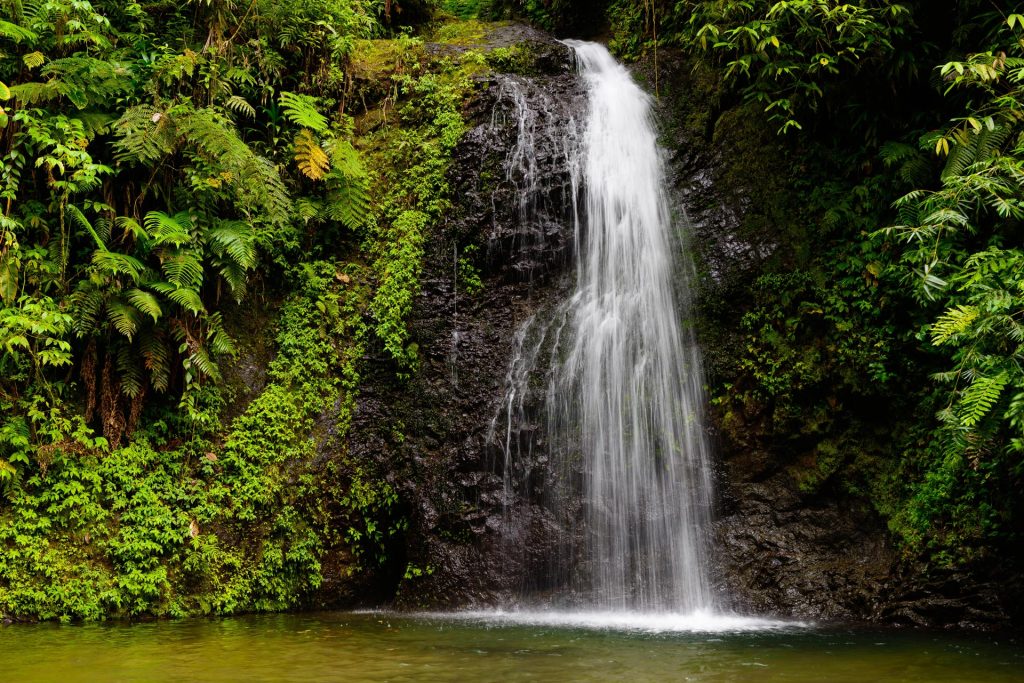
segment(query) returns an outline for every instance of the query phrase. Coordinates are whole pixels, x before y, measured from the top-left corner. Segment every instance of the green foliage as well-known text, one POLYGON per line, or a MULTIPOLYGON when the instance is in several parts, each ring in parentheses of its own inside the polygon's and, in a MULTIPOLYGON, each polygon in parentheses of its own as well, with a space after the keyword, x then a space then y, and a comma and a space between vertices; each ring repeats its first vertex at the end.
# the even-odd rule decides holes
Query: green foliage
MULTIPOLYGON (((350 571, 380 571, 407 527, 398 495, 372 463, 349 461, 343 443, 354 412, 362 361, 373 335, 406 360, 416 356, 404 323, 418 288, 424 240, 448 206, 444 178, 451 152, 464 130, 460 109, 484 60, 478 55, 427 58, 418 38, 367 41, 389 32, 391 3, 368 0, 264 1, 250 3, 187 3, 181 7, 63 0, 21 4, 1 1, 0 100, 0 593, 0 616, 96 620, 108 615, 172 615, 282 609, 304 604, 322 583, 324 554, 346 557, 350 571), (267 298, 283 301, 267 384, 239 412, 225 413, 233 375, 220 361, 237 353, 225 311, 260 308, 267 298), (353 60, 357 46, 381 46, 400 61, 397 69, 376 76, 402 110, 376 141, 358 138, 352 116, 371 109, 354 91, 353 60)), ((424 16, 425 3, 402 2, 403 20, 424 16)))
POLYGON ((847 90, 862 72, 891 81, 900 79, 916 66, 900 51, 911 27, 911 13, 906 5, 889 1, 845 3, 816 0, 759 1, 755 0, 735 0, 726 2, 714 1, 676 3, 671 12, 670 25, 664 33, 670 42, 682 45, 723 68, 723 77, 740 92, 746 100, 758 103, 782 132, 802 128, 801 118, 827 104, 837 89, 847 90))
POLYGON ((905 245, 899 260, 922 305, 941 310, 928 329, 928 337, 946 366, 934 376, 946 397, 937 411, 938 423, 931 443, 920 457, 926 462, 921 481, 911 488, 909 503, 896 519, 896 527, 914 547, 928 549, 941 563, 957 563, 986 554, 986 540, 1012 535, 1016 505, 1011 494, 1024 474, 1024 374, 1021 362, 1024 358, 1024 252, 1014 245, 1024 216, 1024 88, 1024 42, 1018 20, 1007 19, 995 35, 1014 38, 1007 51, 974 53, 965 60, 946 63, 937 69, 947 83, 946 96, 971 93, 964 110, 945 131, 926 134, 920 143, 925 151, 947 156, 936 190, 913 190, 896 201, 901 223, 880 233, 905 245))

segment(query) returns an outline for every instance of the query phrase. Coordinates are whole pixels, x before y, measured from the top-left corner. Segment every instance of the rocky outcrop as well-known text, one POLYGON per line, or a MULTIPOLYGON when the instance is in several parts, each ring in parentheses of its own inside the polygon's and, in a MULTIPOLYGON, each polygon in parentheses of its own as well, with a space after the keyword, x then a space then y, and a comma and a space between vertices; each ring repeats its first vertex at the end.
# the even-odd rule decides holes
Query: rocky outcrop
MULTIPOLYGON (((391 578, 399 606, 507 605, 564 548, 567 528, 545 510, 546 460, 538 406, 527 406, 513 437, 529 460, 518 464, 529 475, 524 491, 510 492, 502 487, 502 451, 494 432, 515 334, 528 317, 553 307, 568 291, 567 271, 572 243, 568 210, 569 176, 561 131, 583 108, 583 93, 565 46, 527 27, 511 24, 489 34, 484 49, 515 47, 519 55, 505 63, 513 73, 488 75, 465 113, 472 126, 455 153, 449 177, 454 207, 429 240, 420 292, 409 324, 421 358, 420 370, 402 382, 382 353, 368 360, 349 444, 352 457, 376 462, 403 499, 410 524, 403 543, 394 548, 391 578), (524 124, 534 135, 528 160, 514 158, 524 124), (503 511, 510 502, 521 516, 511 541, 503 511), (524 183, 533 183, 529 208, 522 205, 524 183), (403 581, 405 567, 423 574, 403 581), (534 119, 523 120, 524 104, 534 119)), ((758 407, 726 429, 721 412, 713 410, 709 430, 718 445, 718 514, 712 533, 715 584, 721 603, 741 612, 824 620, 871 621, 901 625, 988 628, 1010 624, 1017 587, 1010 576, 926 572, 898 556, 882 518, 862 499, 835 488, 807 492, 800 487, 792 467, 806 454, 787 451, 769 439, 758 407)), ((780 179, 793 172, 774 135, 735 103, 721 100, 716 83, 706 83, 680 59, 663 54, 659 85, 677 204, 691 222, 690 245, 697 258, 700 284, 697 325, 712 383, 726 381, 740 342, 739 324, 753 279, 770 268, 785 268, 788 251, 775 224, 780 213, 797 212, 797 198, 775 196, 786 189, 780 179)), ((637 76, 655 80, 641 63, 637 76)))
MULTIPOLYGON (((560 138, 553 136, 581 106, 582 88, 572 69, 568 49, 546 35, 521 25, 501 26, 476 50, 516 46, 517 52, 507 62, 518 73, 493 73, 486 76, 464 115, 473 126, 456 149, 449 176, 454 206, 444 223, 435 227, 426 248, 420 292, 408 325, 422 361, 418 372, 405 382, 396 380, 395 369, 382 355, 371 359, 364 373, 356 416, 348 442, 352 457, 377 461, 406 504, 410 525, 400 561, 424 573, 398 586, 397 603, 406 607, 507 603, 526 571, 521 561, 496 550, 504 502, 497 445, 488 437, 501 399, 515 329, 531 314, 562 297, 573 227, 566 214, 570 182, 560 138), (531 178, 511 160, 523 125, 531 126, 534 134, 531 178), (535 182, 526 221, 519 198, 524 182, 535 182), (534 119, 522 122, 521 106, 528 106, 534 119)), ((530 544, 536 554, 543 554, 542 540, 530 544)))

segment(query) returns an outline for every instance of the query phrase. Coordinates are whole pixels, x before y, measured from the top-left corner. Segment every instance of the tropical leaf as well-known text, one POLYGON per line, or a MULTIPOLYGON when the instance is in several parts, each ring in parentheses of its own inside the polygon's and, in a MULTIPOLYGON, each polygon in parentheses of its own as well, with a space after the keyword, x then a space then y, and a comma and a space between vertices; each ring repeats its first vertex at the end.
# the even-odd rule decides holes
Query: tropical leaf
POLYGON ((177 287, 194 288, 198 289, 202 284, 204 277, 202 264, 195 253, 186 249, 179 249, 163 253, 161 268, 167 280, 177 287))
POLYGON ((977 376, 973 381, 963 392, 960 399, 958 412, 960 421, 965 427, 972 428, 987 415, 998 400, 1009 379, 1005 372, 992 377, 977 376))
POLYGON ((931 330, 932 343, 937 346, 944 344, 955 336, 964 333, 978 317, 979 312, 976 306, 959 305, 948 310, 932 325, 931 330))
POLYGON ((191 243, 193 239, 191 232, 192 224, 188 211, 180 212, 172 216, 160 211, 150 211, 145 215, 144 223, 146 230, 157 245, 170 244, 176 247, 191 243))
POLYGON ((103 250, 97 250, 93 252, 92 262, 95 267, 112 275, 123 275, 129 277, 133 283, 138 283, 143 272, 147 270, 144 263, 132 256, 103 250))
POLYGON ((107 305, 108 318, 116 330, 130 341, 138 330, 141 322, 140 313, 135 307, 126 303, 118 301, 109 301, 107 305))
POLYGON ((232 95, 225 103, 225 107, 234 112, 252 119, 256 119, 256 111, 249 102, 242 97, 237 95, 232 95))
POLYGON ((286 118, 297 125, 310 129, 317 133, 325 133, 328 127, 328 119, 317 111, 316 102, 311 96, 284 91, 279 95, 279 102, 286 118))
POLYGON ((162 314, 162 310, 158 300, 153 294, 137 288, 134 288, 125 293, 128 301, 140 311, 145 314, 150 316, 155 323, 162 314))
POLYGON ((303 129, 297 136, 294 143, 295 159, 301 172, 309 178, 318 181, 323 179, 330 166, 330 160, 326 153, 313 137, 312 133, 307 129, 303 129))

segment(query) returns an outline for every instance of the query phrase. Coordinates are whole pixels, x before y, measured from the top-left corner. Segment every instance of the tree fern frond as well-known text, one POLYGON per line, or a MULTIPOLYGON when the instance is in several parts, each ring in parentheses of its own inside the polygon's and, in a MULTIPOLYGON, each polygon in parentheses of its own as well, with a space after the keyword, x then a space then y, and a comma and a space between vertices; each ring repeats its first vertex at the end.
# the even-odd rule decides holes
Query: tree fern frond
POLYGON ((79 208, 70 204, 65 209, 67 214, 71 217, 74 222, 89 233, 92 237, 100 250, 104 251, 108 250, 104 241, 92 225, 79 208))
POLYGON ((256 111, 246 99, 237 95, 232 95, 225 103, 226 108, 238 114, 246 116, 247 118, 254 119, 256 116, 256 111))
POLYGON ((154 240, 156 244, 170 244, 176 247, 191 243, 194 237, 190 234, 192 224, 188 212, 180 212, 172 216, 160 211, 149 211, 144 218, 144 224, 148 233, 154 240))
POLYGON ((124 275, 129 277, 133 283, 138 283, 141 275, 146 269, 145 264, 130 255, 123 254, 101 250, 97 250, 93 252, 92 262, 94 266, 113 275, 124 275))
POLYGON ((139 311, 133 306, 120 301, 109 301, 107 305, 108 318, 118 332, 131 341, 138 329, 141 322, 139 311))
POLYGON ((255 241, 250 225, 241 221, 235 221, 223 220, 218 222, 207 231, 207 238, 217 248, 218 252, 225 252, 244 270, 252 269, 256 264, 256 252, 255 241))
POLYGON ((133 347, 122 343, 115 354, 115 366, 118 372, 122 393, 130 398, 134 398, 140 394, 143 388, 144 378, 142 371, 138 363, 138 358, 133 347))
POLYGON ((184 249, 178 249, 162 254, 161 270, 167 280, 177 287, 193 288, 197 289, 201 286, 204 276, 202 264, 194 252, 184 249))
POLYGON ((235 178, 233 186, 240 204, 248 211, 264 215, 273 223, 283 224, 290 218, 291 202, 286 189, 275 166, 268 160, 254 153, 238 136, 232 125, 211 109, 199 109, 182 118, 178 124, 189 144, 193 145, 205 158, 218 164, 235 178))
POLYGON ((71 297, 71 312, 77 334, 82 338, 99 330, 104 303, 103 293, 86 281, 81 284, 71 297))
POLYGON ((37 39, 37 34, 30 30, 24 27, 5 20, 0 20, 0 37, 9 39, 17 43, 24 41, 33 41, 37 39))
POLYGON ((227 282, 233 296, 239 303, 244 298, 247 288, 247 276, 245 271, 234 261, 229 261, 222 264, 218 270, 222 278, 227 282))
POLYGON ((326 153, 313 137, 309 129, 303 129, 297 136, 294 142, 294 157, 301 172, 310 179, 318 181, 324 178, 330 165, 330 161, 326 153))
POLYGON ((325 212, 328 217, 341 223, 351 230, 357 230, 365 225, 370 214, 371 206, 368 185, 364 180, 352 179, 342 177, 334 180, 328 196, 328 201, 325 212))
POLYGON ((113 126, 119 137, 114 145, 119 158, 147 163, 151 163, 174 151, 174 132, 172 123, 169 117, 152 105, 139 105, 126 110, 113 126))
POLYGON ((1008 381, 1007 373, 1001 373, 993 377, 978 376, 962 393, 958 410, 960 422, 966 427, 970 428, 975 426, 992 408, 998 400, 1008 381))
POLYGON ((175 303, 181 306, 191 313, 197 315, 205 312, 205 308, 203 304, 200 296, 196 290, 186 287, 181 287, 165 282, 157 282, 150 285, 152 289, 162 294, 175 303))
POLYGON ((328 119, 317 111, 315 98, 305 95, 284 91, 279 95, 279 102, 286 118, 293 123, 302 127, 308 128, 317 133, 324 133, 328 127, 328 119))
POLYGON ((224 329, 221 313, 217 312, 207 317, 207 332, 206 336, 211 350, 217 355, 221 355, 234 356, 238 354, 233 340, 224 329))
POLYGON ((150 381, 154 389, 160 392, 166 391, 170 385, 172 353, 163 339, 152 331, 141 333, 138 343, 145 367, 150 373, 150 381))
POLYGON ((939 346, 945 343, 955 336, 964 333, 978 317, 979 312, 976 306, 960 305, 947 310, 932 326, 930 330, 933 344, 939 346))
POLYGON ((126 297, 130 303, 143 313, 150 316, 155 323, 163 313, 159 302, 153 294, 137 288, 133 288, 126 292, 126 297))

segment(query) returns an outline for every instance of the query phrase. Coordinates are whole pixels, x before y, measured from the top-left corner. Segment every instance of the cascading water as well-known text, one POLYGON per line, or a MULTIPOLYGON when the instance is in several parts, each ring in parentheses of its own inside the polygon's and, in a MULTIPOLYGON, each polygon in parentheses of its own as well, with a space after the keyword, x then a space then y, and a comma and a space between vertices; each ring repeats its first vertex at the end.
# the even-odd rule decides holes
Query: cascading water
POLYGON ((545 319, 534 315, 518 333, 503 406, 495 419, 494 440, 504 439, 506 499, 530 477, 515 466, 518 440, 513 437, 529 394, 537 392, 537 373, 546 371, 544 410, 551 478, 546 505, 560 519, 573 519, 581 526, 575 548, 561 551, 577 565, 564 580, 576 587, 581 604, 595 609, 686 612, 713 607, 706 576, 705 532, 708 523, 711 486, 707 443, 702 431, 704 396, 700 358, 692 335, 678 321, 687 314, 686 271, 665 191, 666 179, 648 96, 601 45, 570 40, 587 92, 588 107, 582 138, 574 145, 573 188, 581 188, 579 206, 574 198, 576 260, 575 289, 563 306, 545 319), (568 510, 574 496, 583 503, 568 510))

